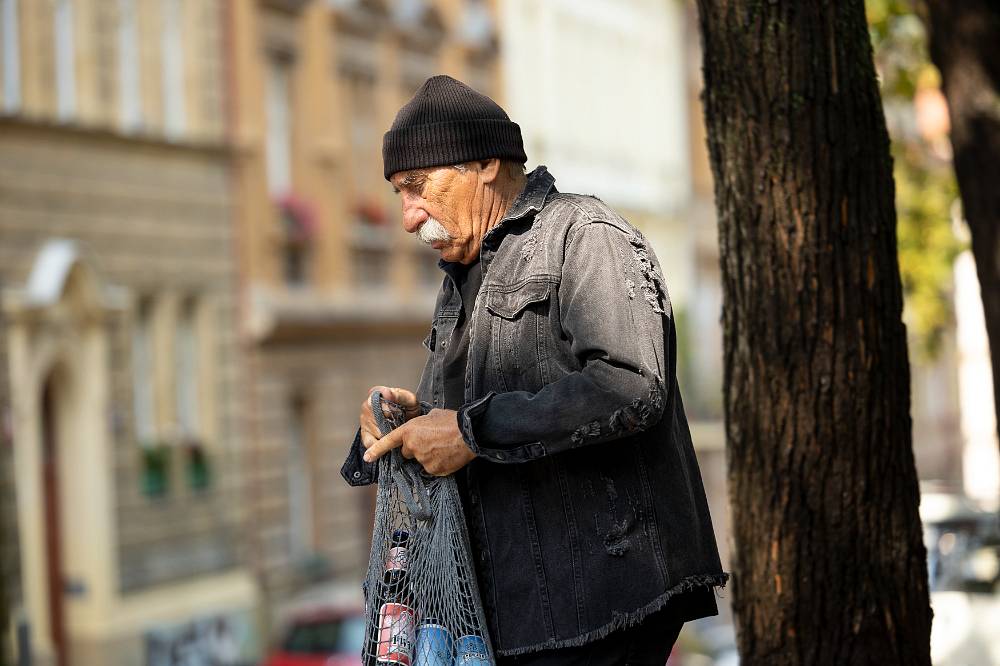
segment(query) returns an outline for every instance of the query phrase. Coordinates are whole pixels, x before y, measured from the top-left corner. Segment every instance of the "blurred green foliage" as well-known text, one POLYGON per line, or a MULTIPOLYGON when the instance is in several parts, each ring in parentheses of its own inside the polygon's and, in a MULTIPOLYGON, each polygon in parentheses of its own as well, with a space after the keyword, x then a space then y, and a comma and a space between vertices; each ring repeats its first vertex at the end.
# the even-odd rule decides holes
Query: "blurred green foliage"
POLYGON ((895 147, 895 167, 898 251, 905 303, 905 318, 921 353, 927 358, 933 358, 938 352, 944 331, 953 321, 951 295, 953 262, 965 246, 954 234, 950 220, 951 208, 959 196, 952 170, 924 167, 919 155, 911 156, 912 147, 903 145, 895 147))
POLYGON ((919 354, 932 360, 939 351, 943 335, 953 321, 951 298, 953 261, 966 245, 954 235, 950 218, 959 195, 950 158, 950 144, 945 136, 928 138, 919 133, 915 101, 922 91, 934 91, 940 88, 940 75, 929 59, 926 30, 912 0, 866 0, 866 10, 892 147, 896 193, 898 252, 905 302, 904 318, 919 354))

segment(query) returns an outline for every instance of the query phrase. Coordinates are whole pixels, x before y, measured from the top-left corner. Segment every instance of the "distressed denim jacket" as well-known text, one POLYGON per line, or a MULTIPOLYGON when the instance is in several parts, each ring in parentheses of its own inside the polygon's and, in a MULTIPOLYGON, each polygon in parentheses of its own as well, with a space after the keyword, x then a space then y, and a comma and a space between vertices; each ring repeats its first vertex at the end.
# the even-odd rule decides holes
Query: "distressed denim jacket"
MULTIPOLYGON (((469 357, 459 427, 477 457, 463 471, 464 501, 481 593, 494 646, 503 656, 583 644, 639 622, 682 591, 725 585, 705 493, 676 379, 676 338, 670 303, 658 262, 642 235, 597 198, 556 192, 552 175, 539 166, 503 220, 484 237, 481 250, 484 278, 469 322, 469 357)), ((443 359, 463 303, 453 280, 447 273, 438 297, 431 330, 424 342, 430 353, 416 393, 426 409, 443 406, 443 359)), ((354 485, 373 482, 376 466, 364 463, 358 437, 341 472, 354 485)))

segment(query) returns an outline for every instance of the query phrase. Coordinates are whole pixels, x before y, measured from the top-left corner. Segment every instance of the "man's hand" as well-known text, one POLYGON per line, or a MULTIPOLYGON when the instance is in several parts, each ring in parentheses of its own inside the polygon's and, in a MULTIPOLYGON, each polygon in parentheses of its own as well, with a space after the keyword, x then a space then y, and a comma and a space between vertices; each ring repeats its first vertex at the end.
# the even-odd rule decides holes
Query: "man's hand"
POLYGON ((401 452, 404 457, 417 460, 428 473, 437 476, 445 476, 459 470, 476 457, 465 442, 458 427, 456 410, 434 409, 426 415, 414 418, 368 447, 364 457, 367 462, 375 461, 393 448, 401 447, 401 452))
MULTIPOLYGON (((362 443, 367 450, 382 436, 371 409, 371 395, 376 391, 380 392, 384 401, 395 403, 402 407, 407 421, 420 415, 420 405, 414 393, 406 389, 380 386, 375 386, 369 390, 367 398, 362 405, 359 419, 362 443)), ((383 413, 387 418, 391 416, 386 405, 383 405, 383 413)))

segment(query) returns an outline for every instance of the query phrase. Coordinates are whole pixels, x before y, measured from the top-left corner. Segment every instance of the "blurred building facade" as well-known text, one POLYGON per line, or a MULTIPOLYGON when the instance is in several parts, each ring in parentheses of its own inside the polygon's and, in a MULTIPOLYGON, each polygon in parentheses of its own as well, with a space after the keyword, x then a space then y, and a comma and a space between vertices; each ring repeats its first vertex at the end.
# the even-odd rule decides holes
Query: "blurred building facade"
POLYGON ((494 3, 474 0, 334 0, 306 2, 272 0, 232 3, 232 56, 235 97, 236 179, 244 306, 241 332, 248 341, 247 426, 249 437, 244 472, 250 558, 270 611, 316 580, 333 578, 357 585, 367 568, 374 492, 347 487, 338 474, 356 431, 360 406, 373 384, 414 388, 427 355, 420 343, 429 331, 434 295, 443 277, 435 254, 401 231, 399 201, 382 175, 381 142, 397 111, 430 75, 448 73, 495 97, 500 92, 494 3))
POLYGON ((3 322, 0 326, 0 402, 4 426, 0 447, 13 481, 5 503, 11 532, 0 537, 16 624, 38 664, 108 665, 165 662, 193 650, 234 659, 248 646, 256 594, 251 575, 240 565, 238 482, 238 349, 234 333, 237 275, 234 249, 231 152, 226 131, 223 31, 225 3, 218 0, 3 0, 0 5, 0 278, 3 322))

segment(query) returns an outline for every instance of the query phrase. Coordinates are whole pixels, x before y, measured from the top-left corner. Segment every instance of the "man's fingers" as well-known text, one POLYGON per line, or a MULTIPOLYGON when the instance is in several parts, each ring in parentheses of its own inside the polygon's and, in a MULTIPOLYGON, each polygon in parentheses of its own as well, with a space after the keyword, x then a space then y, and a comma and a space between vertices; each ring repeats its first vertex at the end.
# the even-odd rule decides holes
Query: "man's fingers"
POLYGON ((377 390, 381 393, 384 400, 398 404, 405 407, 416 406, 420 404, 413 392, 403 388, 383 386, 375 386, 370 389, 369 394, 369 400, 372 393, 377 390))
POLYGON ((376 441, 365 453, 364 458, 365 462, 372 462, 378 459, 391 449, 401 446, 403 442, 404 436, 405 425, 394 430, 384 437, 376 441))
POLYGON ((419 402, 414 393, 406 389, 400 388, 390 388, 390 400, 400 405, 409 412, 419 408, 419 402))
POLYGON ((380 429, 377 427, 371 407, 371 396, 377 390, 383 398, 382 410, 384 418, 391 419, 402 416, 405 422, 421 415, 422 410, 420 402, 417 397, 412 391, 403 388, 383 386, 379 385, 371 387, 361 409, 361 424, 369 423, 365 420, 370 416, 371 430, 381 437, 380 429), (397 405, 402 408, 402 415, 399 414, 393 405, 397 405))
POLYGON ((361 433, 361 438, 362 444, 366 450, 373 446, 378 440, 368 429, 362 428, 361 433))
POLYGON ((394 416, 392 409, 387 403, 393 403, 401 406, 408 417, 414 412, 419 410, 419 402, 413 393, 405 389, 393 387, 381 386, 374 386, 369 390, 367 404, 369 412, 371 408, 371 396, 376 390, 381 394, 383 401, 382 409, 383 415, 387 418, 393 418, 394 416))

